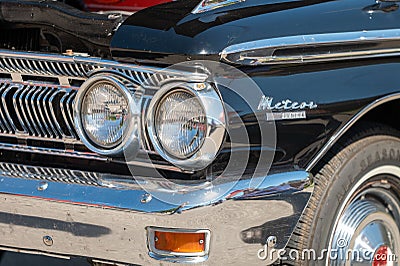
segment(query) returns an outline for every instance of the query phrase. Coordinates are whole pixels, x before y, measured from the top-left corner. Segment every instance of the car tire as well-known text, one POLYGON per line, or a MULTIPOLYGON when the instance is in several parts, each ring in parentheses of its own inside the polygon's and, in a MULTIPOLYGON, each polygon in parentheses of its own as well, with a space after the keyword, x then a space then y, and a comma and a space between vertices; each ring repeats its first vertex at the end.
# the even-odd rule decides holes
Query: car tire
POLYGON ((287 264, 298 265, 351 265, 357 261, 363 265, 387 265, 378 263, 385 259, 389 262, 396 259, 395 255, 400 255, 400 235, 399 231, 400 219, 400 133, 390 127, 374 124, 366 124, 347 134, 330 152, 323 161, 314 179, 315 185, 313 194, 290 240, 282 261, 287 264))

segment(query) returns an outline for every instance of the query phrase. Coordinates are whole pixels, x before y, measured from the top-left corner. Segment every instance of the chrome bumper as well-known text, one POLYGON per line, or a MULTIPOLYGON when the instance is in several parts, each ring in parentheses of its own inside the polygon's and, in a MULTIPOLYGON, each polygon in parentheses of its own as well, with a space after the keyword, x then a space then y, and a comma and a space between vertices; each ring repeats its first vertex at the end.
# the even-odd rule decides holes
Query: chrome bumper
MULTIPOLYGON (((306 171, 296 171, 270 175, 260 180, 260 185, 256 188, 250 187, 250 181, 245 179, 234 183, 230 190, 215 201, 207 201, 206 196, 210 189, 206 186, 195 194, 188 192, 181 194, 182 204, 178 205, 165 203, 154 197, 149 197, 144 190, 133 186, 127 189, 64 183, 12 177, 8 172, 0 172, 0 249, 57 256, 83 256, 102 260, 143 265, 156 264, 158 259, 182 262, 180 257, 161 257, 153 258, 149 255, 146 228, 150 226, 173 228, 198 229, 207 229, 211 231, 210 244, 210 252, 206 262, 210 265, 225 265, 229 263, 235 265, 264 265, 271 261, 261 261, 256 254, 262 248, 268 236, 277 236, 276 248, 284 248, 311 195, 310 176, 306 171)), ((217 191, 227 183, 213 185, 213 191, 217 191)), ((180 193, 164 190, 174 196, 180 193)))

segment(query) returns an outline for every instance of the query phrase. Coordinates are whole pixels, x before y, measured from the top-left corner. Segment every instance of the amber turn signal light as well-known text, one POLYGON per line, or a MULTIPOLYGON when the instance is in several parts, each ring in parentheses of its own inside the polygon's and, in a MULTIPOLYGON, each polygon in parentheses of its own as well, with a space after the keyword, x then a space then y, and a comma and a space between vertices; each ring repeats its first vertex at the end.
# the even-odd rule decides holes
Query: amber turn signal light
POLYGON ((164 228, 148 227, 148 237, 150 252, 154 253, 158 255, 163 255, 167 256, 171 255, 188 256, 204 256, 208 254, 209 245, 210 239, 210 233, 208 230, 184 229, 176 229, 164 228))
POLYGON ((155 249, 162 250, 171 252, 186 253, 195 253, 204 252, 205 248, 205 239, 206 233, 198 233, 176 232, 165 232, 155 231, 155 249))

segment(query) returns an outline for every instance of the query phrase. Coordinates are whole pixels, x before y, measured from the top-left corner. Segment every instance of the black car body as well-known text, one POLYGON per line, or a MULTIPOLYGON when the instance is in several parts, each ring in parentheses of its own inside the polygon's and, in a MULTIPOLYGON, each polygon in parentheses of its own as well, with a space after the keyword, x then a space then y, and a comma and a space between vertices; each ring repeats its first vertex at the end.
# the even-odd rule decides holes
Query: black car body
MULTIPOLYGON (((148 8, 131 15, 112 13, 102 14, 80 11, 64 3, 51 1, 2 1, 0 5, 0 70, 1 74, 0 139, 1 159, 0 170, 0 248, 62 257, 81 256, 103 261, 145 265, 162 260, 185 263, 206 261, 212 265, 272 263, 278 260, 277 253, 263 258, 264 247, 279 249, 293 247, 301 227, 297 221, 308 221, 304 212, 314 189, 314 179, 341 148, 361 130, 379 124, 396 130, 400 91, 399 68, 400 20, 397 2, 364 0, 316 1, 177 1, 148 8), (167 152, 159 142, 158 111, 165 96, 177 88, 200 98, 206 116, 189 123, 202 123, 209 131, 190 125, 191 129, 206 135, 216 145, 210 149, 206 140, 185 158, 167 152), (127 132, 115 146, 100 146, 86 131, 81 111, 86 91, 103 82, 123 91, 130 110, 114 115, 116 120, 127 114, 127 132), (160 250, 156 248, 157 230, 161 231, 203 234, 202 251, 193 253, 160 250)), ((400 161, 398 149, 366 156, 364 171, 375 160, 389 158, 394 162, 400 161)), ((395 253, 399 247, 395 236, 393 242, 380 241, 372 250, 385 247, 395 253)), ((399 181, 389 182, 395 196, 399 181)), ((391 220, 399 222, 396 212, 391 211, 391 220)), ((327 232, 335 232, 335 222, 327 232)), ((388 225, 393 235, 399 232, 388 225)), ((379 174, 397 175, 390 171, 379 174)), ((336 208, 327 203, 323 207, 336 208)), ((343 191, 352 191, 344 186, 343 191)))

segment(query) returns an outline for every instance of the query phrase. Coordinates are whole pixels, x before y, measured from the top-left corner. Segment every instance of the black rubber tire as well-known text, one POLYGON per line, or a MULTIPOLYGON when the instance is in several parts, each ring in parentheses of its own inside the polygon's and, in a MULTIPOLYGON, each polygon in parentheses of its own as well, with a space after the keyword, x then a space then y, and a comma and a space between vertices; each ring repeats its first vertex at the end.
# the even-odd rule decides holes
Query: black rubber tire
MULTIPOLYGON (((389 165, 400 166, 400 133, 390 127, 374 124, 367 124, 349 133, 330 151, 315 177, 315 185, 313 194, 306 209, 301 218, 288 244, 287 248, 286 257, 290 251, 296 250, 301 254, 302 250, 313 248, 319 255, 321 250, 328 247, 329 238, 333 229, 333 222, 339 214, 340 206, 355 183, 363 176, 374 168, 384 165, 389 165)), ((289 258, 286 260, 282 260, 283 264, 298 265, 325 265, 325 262, 319 261, 308 261, 304 258, 294 261, 289 258)))

